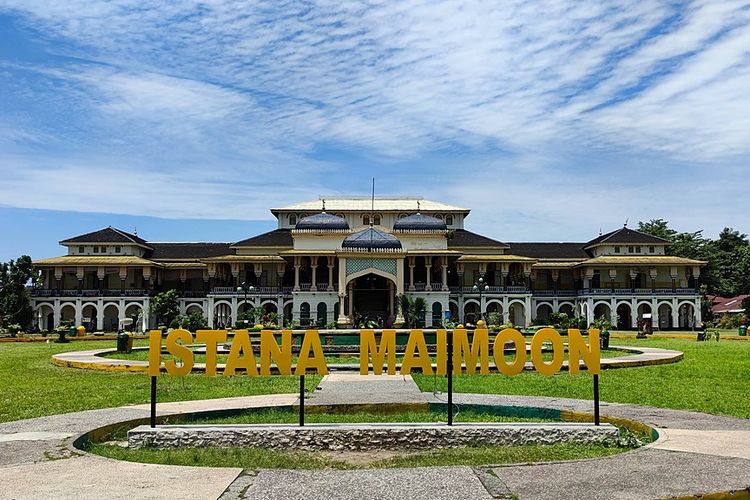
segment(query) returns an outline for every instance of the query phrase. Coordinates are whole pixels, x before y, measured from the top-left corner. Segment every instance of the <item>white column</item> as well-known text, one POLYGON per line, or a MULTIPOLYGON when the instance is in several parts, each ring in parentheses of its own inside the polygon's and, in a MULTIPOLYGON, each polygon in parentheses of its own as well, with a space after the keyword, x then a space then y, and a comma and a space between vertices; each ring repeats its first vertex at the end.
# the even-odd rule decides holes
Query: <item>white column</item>
POLYGON ((409 257, 409 270, 410 274, 409 287, 409 291, 413 291, 415 290, 414 281, 414 268, 415 266, 413 257, 409 257))
POLYGON ((294 260, 294 286, 293 290, 296 291, 300 291, 300 286, 299 282, 300 274, 300 266, 299 257, 295 257, 294 260))
POLYGON ((334 291, 333 280, 333 272, 335 264, 332 257, 328 257, 328 284, 327 291, 334 291))
POLYGON ((447 283, 447 271, 448 267, 447 263, 444 262, 441 266, 441 270, 442 288, 443 291, 448 291, 449 289, 447 283))
POLYGON ((339 315, 336 322, 340 325, 344 325, 348 323, 348 319, 344 313, 345 309, 345 297, 344 290, 340 288, 338 298, 339 296, 339 315))
POLYGON ((315 264, 311 264, 311 286, 310 290, 313 291, 317 291, 317 257, 313 257, 315 264))
POLYGON ((82 302, 80 298, 77 298, 75 302, 75 326, 77 326, 81 325, 82 321, 82 309, 83 307, 82 302))
POLYGON ((679 311, 677 305, 677 299, 673 297, 672 302, 672 327, 675 328, 679 328, 679 311))
POLYGON ((147 296, 143 301, 142 318, 142 331, 147 332, 149 328, 149 318, 150 300, 147 296))
POLYGON ((349 305, 349 314, 350 322, 354 322, 354 313, 353 309, 354 305, 354 297, 353 282, 352 282, 348 285, 349 305))
POLYGON ((525 320, 526 326, 531 325, 532 311, 531 297, 527 296, 525 299, 525 308, 524 306, 525 320))
POLYGON ((695 324, 696 328, 700 327, 702 320, 701 299, 699 298, 695 300, 694 306, 695 324))
POLYGON ((638 299, 634 298, 631 301, 631 327, 633 328, 637 328, 638 317, 637 306, 637 300, 638 299))
MULTIPOLYGON (((97 320, 96 327, 97 331, 103 331, 104 325, 103 320, 104 322, 104 313, 103 298, 98 298, 96 307, 97 313, 97 320)), ((146 310, 146 314, 148 314, 147 309, 146 310)))
POLYGON ((432 290, 431 281, 431 270, 432 266, 431 257, 427 256, 429 257, 425 257, 426 277, 426 286, 425 290, 427 291, 431 291, 432 290))

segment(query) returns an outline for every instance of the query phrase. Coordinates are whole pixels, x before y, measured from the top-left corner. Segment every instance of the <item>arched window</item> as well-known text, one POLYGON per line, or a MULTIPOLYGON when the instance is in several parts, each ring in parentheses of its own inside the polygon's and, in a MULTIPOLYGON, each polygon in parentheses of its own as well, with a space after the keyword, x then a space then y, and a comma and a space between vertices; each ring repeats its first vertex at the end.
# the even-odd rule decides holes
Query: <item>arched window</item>
POLYGON ((441 214, 435 214, 434 217, 440 220, 443 220, 443 215, 441 214))
POLYGON ((408 215, 404 213, 400 213, 399 215, 398 213, 398 219, 401 219, 407 216, 408 215))
POLYGON ((297 219, 296 215, 292 214, 290 215, 289 216, 289 224, 292 225, 296 225, 297 221, 297 219))
POLYGON ((449 226, 453 225, 453 216, 451 215, 446 215, 445 218, 445 222, 447 226, 449 226))
POLYGON ((306 326, 310 324, 310 306, 308 302, 303 302, 300 306, 300 325, 306 326))
POLYGON ((327 306, 325 302, 320 302, 317 306, 317 325, 320 327, 325 327, 327 322, 327 306))
POLYGON ((373 218, 373 224, 376 225, 380 225, 381 223, 381 216, 379 215, 374 215, 373 218))
POLYGON ((363 218, 363 224, 365 225, 369 225, 370 223, 370 216, 368 215, 364 215, 363 218))

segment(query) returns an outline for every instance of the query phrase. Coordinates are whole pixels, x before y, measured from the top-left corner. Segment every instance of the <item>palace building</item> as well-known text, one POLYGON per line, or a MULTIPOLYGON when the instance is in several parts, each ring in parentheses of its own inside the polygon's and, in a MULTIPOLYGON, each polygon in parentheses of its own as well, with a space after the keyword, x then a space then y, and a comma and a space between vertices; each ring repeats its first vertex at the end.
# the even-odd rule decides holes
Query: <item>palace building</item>
POLYGON ((62 240, 67 255, 34 261, 43 285, 33 290, 33 304, 40 329, 51 329, 67 319, 93 330, 116 330, 126 318, 134 319, 138 330, 157 326, 148 313, 151 297, 164 290, 177 289, 182 313, 202 312, 212 328, 233 326, 239 314, 247 307, 261 307, 282 317, 285 325, 357 325, 366 320, 389 326, 402 320, 396 306, 402 293, 426 300, 425 327, 438 327, 448 316, 454 322, 473 323, 483 314, 497 313, 504 323, 523 326, 557 312, 583 316, 590 322, 605 315, 620 329, 634 328, 643 317, 651 318, 655 329, 690 328, 701 322, 700 298, 697 288, 704 262, 667 255, 668 241, 623 227, 580 243, 501 242, 464 228, 471 210, 420 198, 386 198, 328 197, 270 210, 279 222, 275 230, 232 243, 160 243, 111 227, 62 240))

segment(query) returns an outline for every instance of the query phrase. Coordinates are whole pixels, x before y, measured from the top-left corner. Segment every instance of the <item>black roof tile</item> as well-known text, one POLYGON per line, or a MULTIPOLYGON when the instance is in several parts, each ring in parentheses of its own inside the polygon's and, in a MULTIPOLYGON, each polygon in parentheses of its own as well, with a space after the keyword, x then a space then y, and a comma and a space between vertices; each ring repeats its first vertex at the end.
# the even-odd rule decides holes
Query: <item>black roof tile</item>
POLYGON ((591 257, 584 249, 585 243, 574 243, 570 242, 560 243, 516 242, 507 244, 510 245, 509 253, 515 255, 540 259, 586 259, 591 257))
POLYGON ((469 231, 464 229, 457 229, 449 234, 448 245, 449 248, 456 247, 507 247, 507 244, 469 231))
POLYGON ((150 246, 147 241, 133 234, 111 227, 88 233, 63 240, 60 243, 119 243, 133 243, 145 246, 150 246))
POLYGON ((238 242, 232 244, 231 247, 242 246, 284 246, 293 247, 293 240, 290 229, 276 229, 238 242))
POLYGON ((186 243, 152 243, 153 251, 147 257, 154 260, 169 259, 181 260, 184 259, 194 259, 221 256, 235 253, 230 248, 230 243, 184 242, 186 243))
POLYGON ((585 244, 586 247, 602 243, 615 244, 667 244, 671 243, 667 240, 624 227, 617 230, 601 235, 585 244))

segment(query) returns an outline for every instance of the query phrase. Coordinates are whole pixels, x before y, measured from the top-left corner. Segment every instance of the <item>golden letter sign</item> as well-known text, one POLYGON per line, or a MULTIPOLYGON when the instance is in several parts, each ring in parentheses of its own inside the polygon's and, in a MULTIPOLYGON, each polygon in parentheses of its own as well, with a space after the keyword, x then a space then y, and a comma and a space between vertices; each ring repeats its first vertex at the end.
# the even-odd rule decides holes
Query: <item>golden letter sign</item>
MULTIPOLYGON (((223 376, 231 376, 240 371, 252 376, 272 375, 271 368, 273 364, 281 375, 303 375, 309 371, 325 376, 328 372, 318 330, 308 330, 304 333, 296 367, 292 371, 292 330, 286 330, 276 333, 270 330, 261 330, 258 341, 251 338, 247 330, 236 330, 223 372, 223 376), (253 347, 253 340, 259 343, 257 350, 260 360, 256 359, 253 347), (276 342, 279 334, 281 343, 276 342)), ((205 375, 213 377, 217 372, 218 346, 228 340, 227 330, 197 330, 195 337, 187 330, 178 329, 170 331, 166 338, 165 347, 171 358, 165 361, 164 366, 169 375, 181 377, 191 372, 195 363, 194 352, 187 346, 195 341, 206 345, 205 375)), ((455 329, 453 333, 453 373, 461 374, 464 368, 467 374, 490 374, 490 339, 488 329, 476 329, 470 343, 467 329, 455 329)), ((379 343, 374 331, 366 329, 360 331, 360 374, 368 375, 371 364, 373 374, 395 374, 397 370, 396 347, 396 331, 386 329, 379 334, 379 343)), ((532 336, 530 348, 531 361, 535 370, 545 375, 553 375, 562 369, 565 352, 563 337, 554 328, 542 328, 532 336), (543 355, 544 345, 552 345, 552 360, 545 361, 543 355)), ((493 340, 493 352, 495 371, 509 376, 516 375, 523 370, 527 359, 525 338, 517 329, 509 328, 498 333, 493 340), (510 363, 505 360, 505 343, 512 343, 515 348, 514 358, 510 363)), ((591 374, 598 375, 600 371, 599 329, 588 330, 589 343, 587 345, 579 329, 568 329, 569 372, 577 375, 581 360, 591 374)), ((429 356, 423 330, 415 329, 410 331, 399 373, 406 375, 415 369, 427 375, 433 374, 433 359, 429 356)), ((162 334, 158 329, 149 332, 149 376, 159 375, 161 367, 162 334)), ((435 362, 437 375, 446 375, 448 331, 441 329, 436 331, 437 354, 435 362)))

